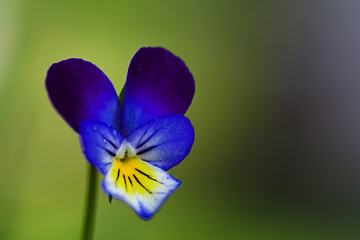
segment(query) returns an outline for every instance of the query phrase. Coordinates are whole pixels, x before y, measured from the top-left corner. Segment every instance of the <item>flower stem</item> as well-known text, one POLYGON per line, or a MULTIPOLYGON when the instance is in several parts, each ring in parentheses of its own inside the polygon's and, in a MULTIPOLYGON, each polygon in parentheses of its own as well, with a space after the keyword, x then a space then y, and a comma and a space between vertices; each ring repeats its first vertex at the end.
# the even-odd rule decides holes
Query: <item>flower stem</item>
POLYGON ((89 165, 88 180, 88 184, 87 195, 85 212, 84 217, 83 227, 82 231, 81 240, 90 240, 92 239, 95 222, 96 203, 97 191, 97 172, 95 168, 90 164, 89 165))

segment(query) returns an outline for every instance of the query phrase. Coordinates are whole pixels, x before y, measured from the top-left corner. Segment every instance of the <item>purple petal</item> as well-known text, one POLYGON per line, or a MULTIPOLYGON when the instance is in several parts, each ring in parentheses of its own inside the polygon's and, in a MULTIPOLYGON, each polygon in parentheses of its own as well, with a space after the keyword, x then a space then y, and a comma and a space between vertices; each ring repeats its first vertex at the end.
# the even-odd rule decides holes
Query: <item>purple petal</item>
POLYGON ((136 128, 154 117, 172 113, 184 115, 191 103, 195 89, 194 80, 186 65, 181 59, 165 49, 159 47, 153 48, 141 48, 135 55, 132 60, 129 67, 125 89, 125 94, 123 118, 122 133, 126 135, 136 128))
POLYGON ((104 123, 96 120, 87 120, 82 122, 81 127, 81 138, 83 150, 86 157, 91 164, 96 167, 100 170, 102 174, 106 174, 110 167, 123 141, 123 136, 115 129, 110 127, 104 123))
POLYGON ((46 86, 49 97, 55 108, 59 113, 75 131, 79 133, 80 129, 80 125, 83 120, 90 119, 96 119, 106 123, 115 128, 120 129, 121 123, 121 106, 116 92, 112 84, 105 74, 97 67, 92 63, 79 59, 68 59, 52 65, 48 71, 46 79, 46 86))
POLYGON ((127 140, 135 149, 137 157, 151 164, 164 170, 167 170, 177 165, 189 154, 194 142, 194 130, 189 119, 181 115, 175 114, 168 114, 153 119, 149 121, 129 134, 126 138, 127 140))

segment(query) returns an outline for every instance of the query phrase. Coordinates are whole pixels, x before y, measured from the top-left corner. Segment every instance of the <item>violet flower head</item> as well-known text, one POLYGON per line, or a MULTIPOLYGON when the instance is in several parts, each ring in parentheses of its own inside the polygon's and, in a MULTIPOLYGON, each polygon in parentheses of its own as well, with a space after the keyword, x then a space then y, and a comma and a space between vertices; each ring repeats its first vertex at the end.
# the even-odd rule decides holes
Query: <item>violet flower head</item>
POLYGON ((125 202, 143 219, 149 219, 157 212, 167 198, 180 186, 181 182, 170 175, 166 171, 180 163, 190 153, 194 140, 194 130, 189 119, 183 116, 191 104, 195 89, 194 80, 185 63, 165 48, 140 48, 131 61, 123 93, 118 96, 112 84, 105 74, 92 63, 79 59, 68 59, 52 65, 48 71, 46 79, 46 86, 50 100, 58 112, 75 131, 80 134, 83 149, 87 160, 105 176, 102 183, 103 190, 110 196, 125 202))

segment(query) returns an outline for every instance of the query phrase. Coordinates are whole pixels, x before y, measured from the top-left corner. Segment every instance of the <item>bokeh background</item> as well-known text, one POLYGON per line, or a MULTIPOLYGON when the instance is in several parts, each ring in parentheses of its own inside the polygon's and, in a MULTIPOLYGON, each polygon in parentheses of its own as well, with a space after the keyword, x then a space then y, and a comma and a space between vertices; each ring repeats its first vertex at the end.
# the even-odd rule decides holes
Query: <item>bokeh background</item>
POLYGON ((102 69, 112 81, 119 93, 124 83, 129 63, 136 51, 142 46, 162 46, 172 51, 186 62, 196 81, 196 95, 187 115, 191 119, 196 131, 196 140, 191 153, 185 161, 170 172, 184 183, 152 220, 146 222, 138 218, 129 207, 118 201, 109 204, 106 195, 99 191, 95 239, 277 239, 359 239, 360 235, 360 17, 360 2, 351 0, 305 1, 186 0, 178 1, 157 0, 149 1, 0 0, 0 239, 78 239, 80 235, 86 188, 87 163, 81 152, 79 138, 65 123, 52 107, 45 90, 44 82, 47 70, 52 63, 73 57, 78 57, 92 62, 102 69))

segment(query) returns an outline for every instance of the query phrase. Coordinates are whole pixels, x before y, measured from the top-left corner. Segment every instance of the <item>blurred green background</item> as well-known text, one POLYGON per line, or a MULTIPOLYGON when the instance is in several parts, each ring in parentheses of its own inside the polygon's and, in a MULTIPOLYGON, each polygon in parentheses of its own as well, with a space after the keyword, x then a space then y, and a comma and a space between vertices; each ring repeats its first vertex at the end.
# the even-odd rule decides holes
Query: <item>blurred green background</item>
POLYGON ((179 56, 186 62, 196 81, 196 91, 193 103, 187 114, 195 127, 196 140, 191 153, 183 163, 169 172, 184 184, 167 202, 153 219, 145 223, 129 207, 118 201, 109 204, 106 194, 99 190, 95 239, 354 239, 360 239, 360 210, 359 145, 360 141, 359 76, 360 4, 355 1, 216 1, 194 0, 170 1, 162 0, 148 1, 0 0, 0 150, 1 156, 0 179, 0 239, 79 239, 82 221, 86 186, 87 162, 82 154, 78 137, 55 111, 48 99, 44 83, 46 73, 51 64, 72 57, 78 57, 92 62, 106 73, 119 93, 125 81, 129 62, 137 50, 144 46, 163 46, 179 56))

